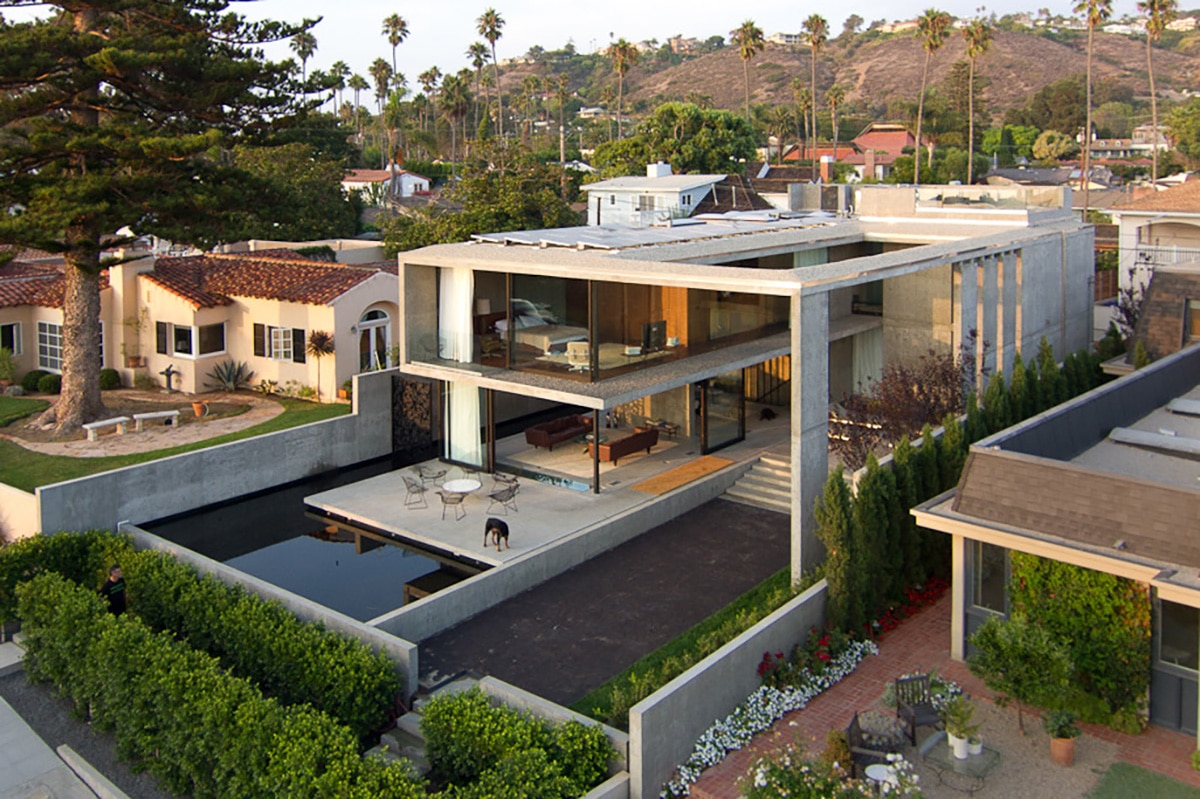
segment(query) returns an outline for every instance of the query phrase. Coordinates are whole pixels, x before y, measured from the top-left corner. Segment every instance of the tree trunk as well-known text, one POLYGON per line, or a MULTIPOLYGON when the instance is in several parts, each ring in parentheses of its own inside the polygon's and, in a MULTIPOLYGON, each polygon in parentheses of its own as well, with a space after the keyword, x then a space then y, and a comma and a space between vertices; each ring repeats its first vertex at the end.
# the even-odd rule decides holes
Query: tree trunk
POLYGON ((968 89, 969 125, 967 176, 966 182, 968 186, 973 184, 973 162, 974 142, 973 87, 975 59, 971 57, 970 61, 968 89))
POLYGON ((622 124, 622 113, 623 91, 623 73, 618 72, 618 101, 617 124, 617 136, 618 140, 623 139, 622 124))
POLYGON ((813 128, 813 155, 812 162, 811 181, 815 184, 818 176, 817 161, 817 144, 818 140, 817 121, 817 98, 815 84, 815 69, 817 50, 815 46, 812 48, 811 67, 811 81, 813 128))
POLYGON ((44 423, 54 422, 54 437, 74 434, 82 424, 104 417, 105 411, 99 386, 100 356, 100 284, 98 263, 94 258, 92 264, 80 263, 78 253, 68 253, 64 281, 62 341, 62 385, 59 400, 41 417, 44 423))
POLYGON ((1087 50, 1086 91, 1086 123, 1083 138, 1083 150, 1081 174, 1081 180, 1084 196, 1082 221, 1087 222, 1090 199, 1089 193, 1090 187, 1090 142, 1092 126, 1092 62, 1094 25, 1089 21, 1089 29, 1087 50))
POLYGON ((919 175, 922 144, 921 146, 921 136, 923 113, 923 104, 927 79, 927 74, 930 54, 927 50, 922 75, 922 79, 919 99, 916 130, 916 140, 914 150, 914 185, 920 185, 919 175))
POLYGON ((747 122, 750 123, 749 100, 750 94, 749 90, 748 73, 748 59, 743 58, 744 76, 745 100, 745 117, 747 122))
POLYGON ((1158 120, 1156 94, 1152 57, 1151 36, 1147 31, 1147 60, 1153 128, 1152 139, 1152 169, 1151 178, 1152 186, 1157 187, 1158 157, 1157 137, 1158 133, 1158 120))

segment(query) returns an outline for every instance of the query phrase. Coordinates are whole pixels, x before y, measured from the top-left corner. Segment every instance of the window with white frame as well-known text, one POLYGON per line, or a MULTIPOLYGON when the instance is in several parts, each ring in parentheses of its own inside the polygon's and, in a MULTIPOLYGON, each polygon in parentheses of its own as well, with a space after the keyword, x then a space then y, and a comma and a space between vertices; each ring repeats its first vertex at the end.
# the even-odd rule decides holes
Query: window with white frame
POLYGON ((255 355, 281 361, 291 361, 297 363, 305 363, 305 330, 298 328, 279 327, 255 323, 253 327, 253 343, 255 355))
POLYGON ((45 322, 37 322, 38 351, 38 368, 61 373, 62 368, 63 346, 61 325, 45 322))
POLYGON ((270 347, 268 355, 271 359, 290 361, 293 355, 293 343, 292 330, 288 328, 271 327, 270 330, 270 347))
POLYGON ((197 331, 198 355, 206 355, 220 353, 225 351, 225 326, 223 322, 218 324, 198 326, 197 331))
POLYGON ((7 349, 15 356, 19 356, 23 353, 21 330, 21 324, 18 322, 10 323, 0 324, 0 348, 7 349))

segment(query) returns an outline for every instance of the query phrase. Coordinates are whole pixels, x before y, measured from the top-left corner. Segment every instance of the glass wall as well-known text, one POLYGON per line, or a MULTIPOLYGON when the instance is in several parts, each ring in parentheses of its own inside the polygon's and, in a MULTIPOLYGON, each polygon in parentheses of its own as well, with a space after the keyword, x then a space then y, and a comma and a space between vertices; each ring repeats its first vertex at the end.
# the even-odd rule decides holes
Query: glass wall
POLYGON ((740 370, 728 372, 706 381, 702 385, 701 409, 702 429, 702 452, 706 454, 742 440, 745 434, 744 371, 740 370))
POLYGON ((1200 609, 1164 600, 1160 600, 1158 610, 1157 661, 1193 671, 1200 669, 1200 609))
POLYGON ((971 601, 974 606, 1002 614, 1006 613, 1007 560, 1007 549, 975 540, 972 544, 972 586, 971 601))

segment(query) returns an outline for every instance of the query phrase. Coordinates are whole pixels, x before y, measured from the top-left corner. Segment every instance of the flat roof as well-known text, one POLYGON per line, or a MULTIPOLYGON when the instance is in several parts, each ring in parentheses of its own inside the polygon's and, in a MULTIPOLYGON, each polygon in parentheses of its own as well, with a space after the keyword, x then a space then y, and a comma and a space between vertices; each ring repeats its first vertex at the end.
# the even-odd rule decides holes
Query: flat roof
POLYGON ((693 188, 710 185, 725 179, 725 174, 680 174, 657 177, 641 176, 628 176, 609 179, 582 186, 584 191, 635 190, 684 191, 693 188))

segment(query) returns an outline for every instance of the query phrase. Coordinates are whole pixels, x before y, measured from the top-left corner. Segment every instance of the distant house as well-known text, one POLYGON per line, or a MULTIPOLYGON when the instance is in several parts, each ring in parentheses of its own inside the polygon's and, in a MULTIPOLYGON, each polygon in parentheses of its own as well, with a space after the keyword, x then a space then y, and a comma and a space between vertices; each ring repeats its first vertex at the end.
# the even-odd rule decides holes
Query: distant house
MULTIPOLYGON (((872 122, 857 136, 850 141, 859 152, 873 151, 877 154, 883 153, 889 155, 893 158, 904 154, 905 148, 915 148, 916 139, 905 124, 899 123, 884 123, 872 122)), ((926 138, 924 143, 927 147, 933 143, 926 138)))
POLYGON ((805 39, 804 34, 798 33, 792 33, 776 32, 767 37, 767 41, 774 44, 785 45, 800 45, 805 44, 805 39))
POLYGON ((660 162, 647 167, 647 176, 623 177, 596 182, 582 187, 588 196, 588 225, 643 225, 661 219, 690 216, 695 208, 709 193, 713 185, 725 179, 726 175, 673 175, 669 164, 660 162))
POLYGON ((1176 352, 1185 347, 1200 341, 1200 261, 1193 261, 1171 266, 1161 266, 1155 269, 1145 292, 1134 339, 1143 343, 1149 356, 1156 360, 1176 352))
POLYGON ((1121 287, 1127 289, 1148 284, 1155 267, 1200 260, 1200 181, 1192 180, 1164 191, 1148 191, 1112 206, 1110 212, 1119 229, 1120 253, 1119 265, 1121 287))
POLYGON ((366 198, 394 196, 401 198, 407 198, 430 191, 430 180, 424 176, 402 169, 397 169, 394 175, 390 169, 354 169, 342 181, 342 186, 349 192, 359 191, 366 198), (393 190, 393 177, 397 181, 395 190, 393 190))

